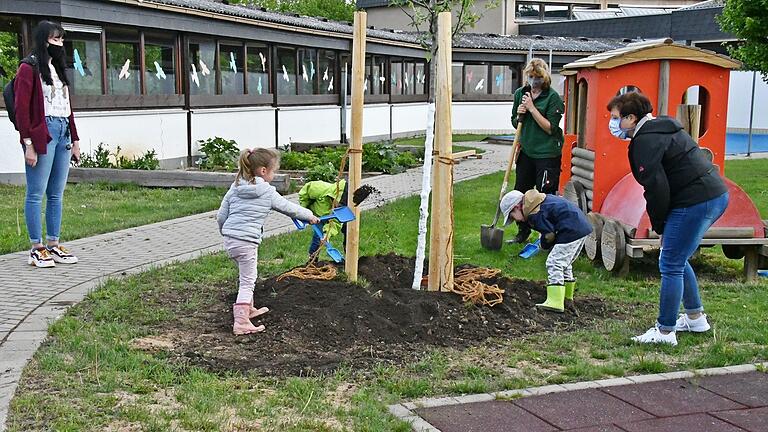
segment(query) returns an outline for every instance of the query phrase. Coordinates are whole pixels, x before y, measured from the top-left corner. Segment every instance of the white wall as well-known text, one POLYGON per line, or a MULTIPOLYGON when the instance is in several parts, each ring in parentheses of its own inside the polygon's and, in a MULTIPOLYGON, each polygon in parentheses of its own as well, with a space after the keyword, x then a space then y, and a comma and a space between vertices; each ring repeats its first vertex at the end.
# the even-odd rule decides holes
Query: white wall
MULTIPOLYGON (((274 108, 268 107, 258 107, 256 108, 232 108, 210 109, 196 109, 192 111, 192 151, 193 155, 199 154, 199 140, 217 137, 236 141, 240 149, 261 147, 262 148, 275 148, 275 119, 274 108)), ((183 130, 186 132, 186 125, 183 130)))
MULTIPOLYGON (((727 124, 727 128, 741 128, 745 129, 749 127, 750 109, 750 105, 752 86, 753 72, 749 71, 731 71, 730 78, 728 107, 727 124)), ((755 88, 753 124, 753 129, 768 129, 768 104, 764 101, 768 101, 768 83, 762 80, 761 75, 757 73, 755 88)))
POLYGON ((486 103, 476 102, 454 102, 452 113, 452 127, 455 132, 470 131, 484 131, 494 133, 511 132, 513 129, 510 118, 512 106, 511 102, 486 103))
POLYGON ((394 105, 392 109, 392 130, 393 134, 412 132, 423 134, 426 127, 427 102, 421 102, 419 103, 394 105))
POLYGON ((278 113, 278 145, 283 146, 293 142, 315 142, 336 141, 340 140, 340 125, 341 107, 335 106, 314 106, 279 108, 278 113))
MULTIPOLYGON (((363 137, 388 137, 390 130, 390 104, 376 104, 374 105, 365 105, 363 115, 363 137)), ((351 109, 349 106, 346 111, 346 134, 349 139, 351 136, 351 109)))
POLYGON ((6 112, 3 108, 0 112, 0 148, 2 148, 2 152, 0 152, 0 175, 7 174, 24 173, 24 157, 23 150, 20 143, 18 132, 14 129, 13 125, 8 118, 6 112))

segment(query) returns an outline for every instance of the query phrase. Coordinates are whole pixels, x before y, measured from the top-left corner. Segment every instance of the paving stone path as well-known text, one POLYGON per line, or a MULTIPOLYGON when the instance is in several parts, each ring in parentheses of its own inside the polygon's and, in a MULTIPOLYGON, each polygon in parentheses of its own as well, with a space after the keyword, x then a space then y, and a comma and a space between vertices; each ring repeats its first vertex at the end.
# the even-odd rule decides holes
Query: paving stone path
POLYGON ((561 431, 584 432, 668 432, 689 431, 712 432, 768 432, 768 375, 765 371, 766 365, 745 365, 688 372, 680 372, 557 385, 487 394, 427 399, 390 406, 390 412, 412 424, 414 432, 552 432, 561 431))
MULTIPOLYGON (((80 263, 70 266, 60 265, 52 269, 36 269, 26 264, 26 252, 14 253, 0 256, 0 431, 4 430, 9 403, 15 391, 22 370, 46 336, 48 324, 61 315, 67 307, 78 302, 107 279, 132 274, 173 262, 184 261, 222 250, 221 238, 215 220, 215 211, 95 236, 65 243, 79 256, 80 263), (57 284, 48 284, 46 280, 54 280, 57 284)), ((454 167, 455 181, 463 181, 504 169, 510 146, 472 143, 472 146, 487 150, 482 159, 463 160, 454 167)), ((378 189, 384 202, 419 194, 421 186, 422 169, 413 169, 401 174, 372 177, 362 181, 378 189)), ((273 236, 296 229, 290 219, 277 213, 272 213, 265 224, 265 236, 273 236)), ((364 211, 377 203, 365 202, 362 207, 364 211)), ((296 203, 296 195, 288 197, 296 203)))

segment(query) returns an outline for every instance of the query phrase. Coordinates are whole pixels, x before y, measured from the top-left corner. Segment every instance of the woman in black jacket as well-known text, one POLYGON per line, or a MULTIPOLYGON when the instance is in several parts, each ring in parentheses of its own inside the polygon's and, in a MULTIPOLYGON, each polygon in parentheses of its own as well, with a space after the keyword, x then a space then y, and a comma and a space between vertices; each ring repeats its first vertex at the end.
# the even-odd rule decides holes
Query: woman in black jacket
POLYGON ((631 92, 612 98, 607 108, 611 113, 609 128, 615 137, 631 140, 628 151, 631 169, 634 177, 645 190, 646 208, 653 230, 662 237, 659 265, 661 276, 659 315, 656 325, 645 333, 632 339, 637 342, 677 344, 676 331, 704 332, 710 329, 701 301, 695 274, 688 260, 695 252, 706 231, 721 217, 728 205, 728 190, 716 167, 708 160, 704 153, 676 120, 669 117, 654 118, 651 114, 653 109, 648 98, 638 92, 631 92), (678 316, 681 300, 686 312, 678 316))

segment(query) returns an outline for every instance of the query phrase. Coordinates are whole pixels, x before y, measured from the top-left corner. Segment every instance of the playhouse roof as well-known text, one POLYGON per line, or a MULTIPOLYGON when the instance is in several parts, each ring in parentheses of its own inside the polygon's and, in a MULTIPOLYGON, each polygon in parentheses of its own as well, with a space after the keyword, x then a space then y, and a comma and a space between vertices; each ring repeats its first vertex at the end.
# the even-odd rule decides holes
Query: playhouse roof
POLYGON ((654 40, 632 43, 620 48, 589 56, 565 65, 561 74, 574 74, 580 69, 586 68, 609 69, 624 65, 642 61, 662 59, 669 60, 687 60, 711 64, 730 69, 737 69, 741 67, 741 63, 726 56, 707 50, 691 46, 676 44, 670 39, 654 40))

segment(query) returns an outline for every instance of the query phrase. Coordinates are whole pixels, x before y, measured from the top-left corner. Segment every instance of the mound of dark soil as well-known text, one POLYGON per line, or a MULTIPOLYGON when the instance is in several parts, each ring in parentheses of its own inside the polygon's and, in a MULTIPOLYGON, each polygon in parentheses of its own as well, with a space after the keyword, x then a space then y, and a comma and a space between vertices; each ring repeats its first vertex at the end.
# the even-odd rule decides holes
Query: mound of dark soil
POLYGON ((359 275, 371 284, 366 287, 336 280, 330 281, 302 280, 291 278, 278 282, 274 278, 258 282, 255 289, 256 304, 268 306, 272 311, 259 319, 268 329, 260 334, 236 337, 231 334, 231 306, 236 296, 231 286, 221 287, 219 301, 164 330, 174 333, 177 346, 172 353, 180 359, 217 371, 238 370, 267 375, 288 375, 331 371, 343 363, 358 368, 369 368, 381 360, 398 364, 414 360, 435 347, 461 348, 480 343, 490 337, 506 338, 553 329, 566 330, 577 321, 582 325, 592 319, 611 314, 601 299, 577 297, 575 307, 561 314, 536 310, 534 305, 545 298, 545 288, 541 282, 500 278, 484 281, 505 288, 504 302, 494 307, 465 305, 457 294, 420 291, 410 289, 414 259, 391 255, 360 258, 359 275), (195 334, 178 334, 180 327, 195 334))

